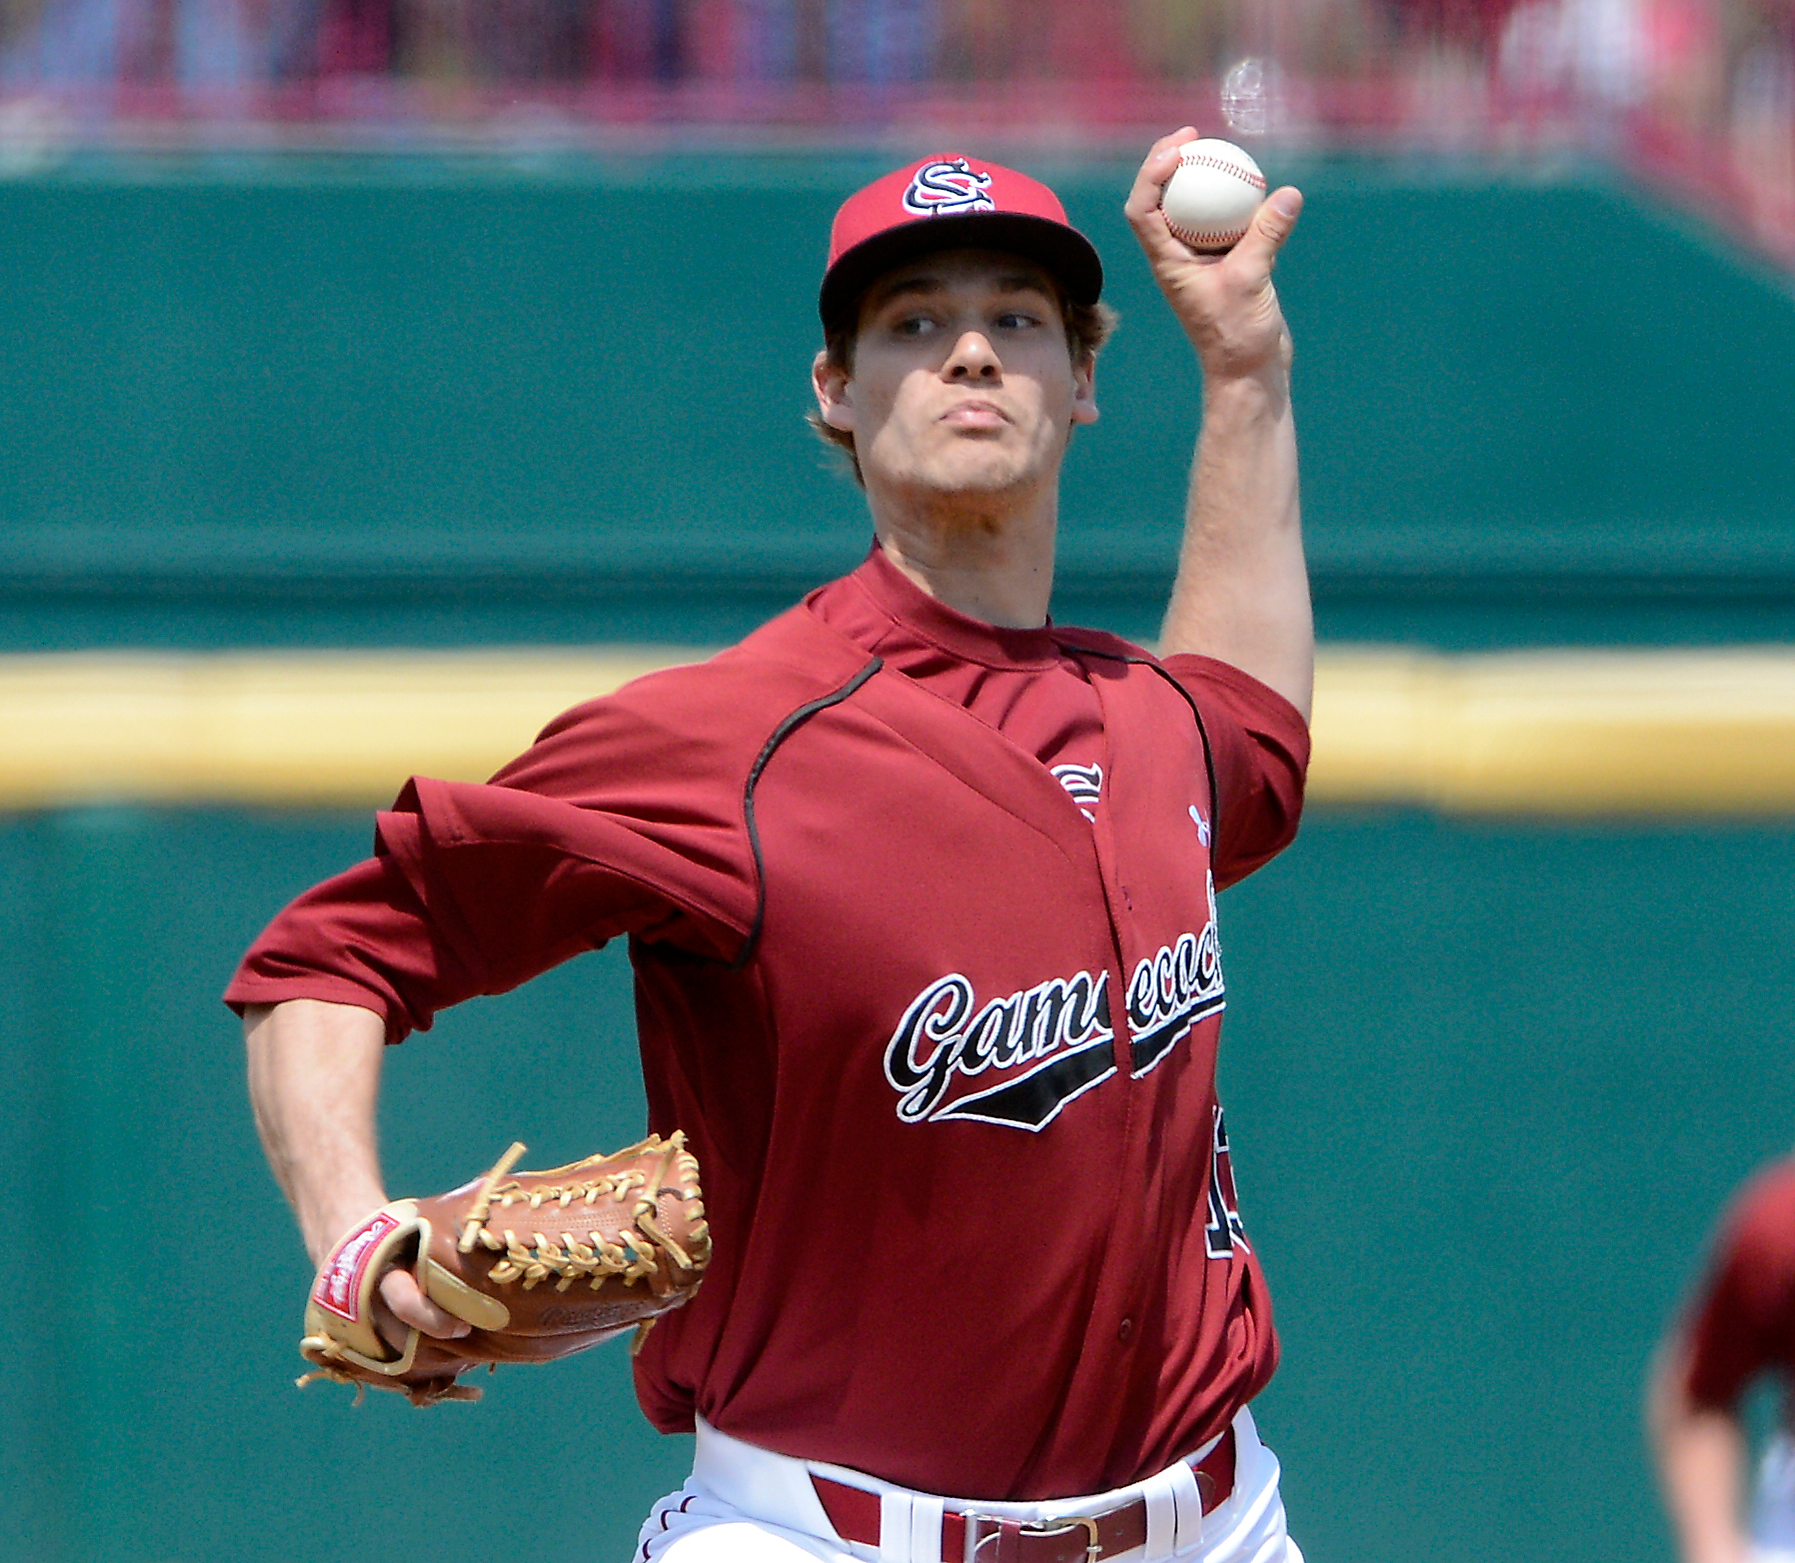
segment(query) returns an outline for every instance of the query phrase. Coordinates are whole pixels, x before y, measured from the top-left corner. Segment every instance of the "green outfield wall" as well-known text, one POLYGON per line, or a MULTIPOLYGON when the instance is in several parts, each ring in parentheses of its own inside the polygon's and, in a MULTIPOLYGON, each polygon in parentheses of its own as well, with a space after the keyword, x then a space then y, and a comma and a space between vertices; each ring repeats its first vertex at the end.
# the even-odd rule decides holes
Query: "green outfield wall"
MULTIPOLYGON (((867 533, 855 495, 802 426, 823 240, 833 203, 886 158, 712 155, 626 160, 77 162, 0 188, 0 650, 48 644, 662 639, 666 612, 697 620, 692 640, 721 640, 860 554, 867 533)), ((1324 634, 1356 639, 1399 633, 1437 643, 1783 637, 1795 595, 1795 301, 1786 282, 1727 255, 1691 224, 1594 171, 1277 161, 1311 196, 1279 281, 1297 338, 1306 506, 1324 634)), ((1066 488, 1063 610, 1100 607, 1150 629, 1170 570, 1199 389, 1188 353, 1119 216, 1126 165, 1034 158, 1102 248, 1123 325, 1099 376, 1102 423, 1079 434, 1066 488)))
MULTIPOLYGON (((835 199, 892 158, 75 162, 0 189, 0 651, 721 642, 861 553, 859 500, 800 427, 821 227, 835 199)), ((1285 1362, 1257 1409, 1282 1457, 1293 1527, 1313 1563, 1668 1561, 1636 1415, 1645 1362, 1730 1187, 1795 1139, 1790 1013, 1795 1010, 1795 820, 1528 820, 1318 809, 1291 851, 1221 902, 1230 999, 1222 1071, 1245 1217, 1275 1291, 1285 1362)), ((680 1480, 689 1446, 651 1433, 634 1408, 622 1348, 492 1378, 486 1402, 431 1411, 292 1384, 306 1265, 249 1123, 235 1024, 216 1000, 239 951, 286 898, 369 849, 366 814, 139 805, 0 814, 0 1061, 11 1087, 0 1166, 12 1195, 9 1294, 21 1344, 0 1381, 0 1563, 303 1563, 625 1558, 648 1502, 680 1480)), ((1298 338, 1305 481, 1324 634, 1447 649, 1795 641, 1795 306, 1788 288, 1642 195, 1591 171, 1312 163, 1295 168, 1312 201, 1280 280, 1298 338)), ((613 947, 453 1014, 391 1056, 382 1134, 395 1192, 459 1182, 515 1136, 551 1160, 635 1136, 642 1116, 625 952, 613 947)), ((1116 215, 1124 167, 1033 158, 1104 247, 1125 326, 1099 378, 1105 422, 1080 435, 1068 483, 1062 615, 1151 635, 1168 574, 1199 388, 1116 215)))

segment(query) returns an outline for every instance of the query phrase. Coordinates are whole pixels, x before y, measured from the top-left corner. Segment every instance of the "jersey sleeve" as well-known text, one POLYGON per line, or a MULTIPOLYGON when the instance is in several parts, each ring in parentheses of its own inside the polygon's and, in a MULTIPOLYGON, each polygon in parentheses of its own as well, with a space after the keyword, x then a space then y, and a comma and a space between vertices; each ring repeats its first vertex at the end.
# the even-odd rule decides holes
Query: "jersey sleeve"
POLYGON ((225 993, 225 1001, 240 1013, 245 1006, 305 998, 371 1009, 385 1017, 388 1041, 398 1042, 413 1029, 427 1029, 436 1010, 478 991, 478 985, 447 943, 435 934, 419 900, 390 858, 374 857, 306 891, 273 920, 247 951, 225 993))
POLYGON ((1729 1212, 1687 1324, 1687 1388, 1696 1404, 1730 1409, 1755 1377, 1770 1368, 1788 1369, 1795 1358, 1795 1162, 1784 1162, 1748 1185, 1729 1212))
POLYGON ((389 1041, 428 1027, 436 1011, 474 995, 505 992, 548 968, 624 933, 675 944, 715 960, 733 958, 753 921, 756 883, 741 816, 742 744, 679 676, 657 675, 557 718, 529 750, 483 785, 414 778, 377 822, 376 857, 300 896, 275 918, 247 954, 224 997, 234 1007, 306 997, 360 1005, 384 1015, 389 1041))
POLYGON ((1309 729, 1300 712, 1278 693, 1230 664, 1194 653, 1167 656, 1162 664, 1188 692, 1203 715, 1215 762, 1217 838, 1212 860, 1218 889, 1239 881, 1281 851, 1294 838, 1301 813, 1310 748, 1309 729))

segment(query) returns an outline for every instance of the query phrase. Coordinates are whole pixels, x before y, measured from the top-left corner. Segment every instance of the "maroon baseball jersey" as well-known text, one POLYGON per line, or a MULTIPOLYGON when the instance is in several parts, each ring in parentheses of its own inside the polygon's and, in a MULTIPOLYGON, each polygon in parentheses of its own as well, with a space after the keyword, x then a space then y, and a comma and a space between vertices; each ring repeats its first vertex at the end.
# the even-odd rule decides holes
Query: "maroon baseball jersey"
POLYGON ((1771 1369, 1787 1374, 1795 1363, 1795 1158, 1777 1163, 1753 1179, 1736 1198, 1726 1218, 1689 1323, 1687 1378, 1690 1395, 1699 1404, 1730 1409, 1753 1379, 1771 1369))
POLYGON ((1277 1351, 1263 1279, 1239 1216, 1213 1073, 1225 987, 1212 892, 1267 860, 1294 834, 1308 749, 1305 725, 1286 701, 1238 671, 1200 657, 1153 658, 1097 631, 992 629, 932 602, 875 553, 863 567, 704 665, 658 673, 564 715, 488 786, 415 779, 378 823, 376 858, 298 899, 257 941, 227 994, 234 1004, 314 997, 378 1009, 395 1040, 456 999, 499 991, 622 932, 630 935, 650 1127, 685 1129, 700 1160, 716 1244, 711 1268, 695 1302, 657 1325, 636 1364, 640 1400, 658 1428, 689 1429, 694 1413, 742 1440, 954 1496, 1019 1499, 1097 1492, 1147 1476, 1217 1433, 1271 1375, 1277 1351))

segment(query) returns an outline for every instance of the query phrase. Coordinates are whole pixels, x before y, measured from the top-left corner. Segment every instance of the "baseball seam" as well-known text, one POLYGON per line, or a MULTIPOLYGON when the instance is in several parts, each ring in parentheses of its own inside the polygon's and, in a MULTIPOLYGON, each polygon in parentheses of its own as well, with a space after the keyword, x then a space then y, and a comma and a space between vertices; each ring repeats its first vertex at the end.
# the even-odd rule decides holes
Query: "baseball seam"
POLYGON ((1167 225, 1173 236, 1191 248, 1200 249, 1230 247, 1244 237, 1247 231, 1245 226, 1219 233, 1193 234, 1167 217, 1167 225))
POLYGON ((1181 154, 1180 161, 1183 167, 1207 167, 1237 177, 1262 193, 1266 188, 1266 182, 1262 173, 1250 171, 1242 165, 1207 154, 1181 154))

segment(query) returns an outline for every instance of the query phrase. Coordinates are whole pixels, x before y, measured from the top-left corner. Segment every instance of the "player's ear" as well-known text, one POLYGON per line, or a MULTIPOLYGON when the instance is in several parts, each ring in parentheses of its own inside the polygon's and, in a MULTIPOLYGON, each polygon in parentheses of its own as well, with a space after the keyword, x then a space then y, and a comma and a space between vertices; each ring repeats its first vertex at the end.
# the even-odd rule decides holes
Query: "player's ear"
POLYGON ((1073 366, 1074 384, 1074 399, 1072 411, 1072 422, 1075 426, 1095 423, 1099 417, 1099 410, 1096 404, 1094 387, 1096 364, 1096 354, 1088 354, 1081 362, 1075 361, 1073 366))
POLYGON ((851 398, 852 378, 846 368, 831 359, 827 351, 819 351, 813 363, 813 385, 821 419, 828 427, 843 432, 852 432, 854 428, 854 413, 851 398))

